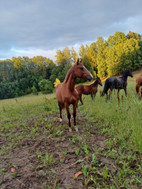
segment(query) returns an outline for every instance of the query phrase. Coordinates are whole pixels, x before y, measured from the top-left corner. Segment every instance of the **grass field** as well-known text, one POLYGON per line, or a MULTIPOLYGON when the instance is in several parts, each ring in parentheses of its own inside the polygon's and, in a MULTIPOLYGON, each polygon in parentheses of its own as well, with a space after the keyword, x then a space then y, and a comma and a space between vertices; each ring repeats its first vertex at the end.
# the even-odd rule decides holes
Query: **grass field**
MULTIPOLYGON (((91 189, 96 188, 109 188, 113 189, 118 188, 142 188, 142 110, 142 101, 137 98, 135 90, 135 78, 128 78, 128 97, 124 97, 123 103, 117 104, 116 91, 112 96, 111 100, 107 104, 104 97, 100 97, 100 93, 98 92, 93 102, 90 96, 83 96, 84 105, 79 104, 77 114, 78 133, 74 131, 71 133, 68 132, 67 120, 65 111, 63 114, 64 119, 62 124, 58 121, 59 113, 57 103, 55 98, 55 94, 34 96, 32 95, 19 98, 0 101, 0 189, 51 189, 53 188, 58 189, 65 188, 69 189, 74 188, 78 189, 87 188, 91 189), (76 173, 81 175, 75 176, 76 173)), ((140 72, 135 72, 135 76, 139 73, 140 72)), ((120 95, 124 94, 122 90, 120 95)), ((99 86, 99 90, 103 88, 99 86)))

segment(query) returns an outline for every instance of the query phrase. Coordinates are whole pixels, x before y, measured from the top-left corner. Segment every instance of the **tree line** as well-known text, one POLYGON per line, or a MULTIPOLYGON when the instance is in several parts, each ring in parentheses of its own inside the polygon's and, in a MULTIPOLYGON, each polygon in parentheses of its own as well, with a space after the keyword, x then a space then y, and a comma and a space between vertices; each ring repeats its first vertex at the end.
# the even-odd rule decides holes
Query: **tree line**
MULTIPOLYGON (((98 77, 105 78, 109 76, 115 75, 119 75, 127 69, 136 70, 142 66, 142 35, 130 31, 126 36, 123 32, 115 32, 113 36, 109 36, 106 41, 103 37, 98 37, 97 41, 85 46, 83 45, 80 46, 78 55, 74 48, 70 49, 66 46, 62 51, 58 50, 56 53, 56 62, 46 57, 41 56, 37 56, 32 58, 26 57, 13 57, 12 59, 0 60, 0 99, 4 99, 16 97, 32 93, 36 94, 40 91, 43 93, 52 93, 54 89, 53 83, 57 77, 62 83, 64 79, 67 72, 72 65, 76 61, 78 57, 82 58, 83 63, 88 70, 93 74, 95 78, 98 77)), ((82 82, 82 80, 78 78, 77 83, 82 82)))

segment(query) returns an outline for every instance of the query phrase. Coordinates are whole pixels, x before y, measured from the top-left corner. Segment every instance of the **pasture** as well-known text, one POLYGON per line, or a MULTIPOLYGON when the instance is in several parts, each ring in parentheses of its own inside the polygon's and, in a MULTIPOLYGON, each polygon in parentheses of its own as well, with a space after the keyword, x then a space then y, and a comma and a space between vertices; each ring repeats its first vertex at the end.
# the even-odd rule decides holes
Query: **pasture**
MULTIPOLYGON (((123 103, 118 104, 117 99, 117 91, 113 92, 111 99, 106 103, 105 97, 100 97, 100 90, 102 91, 103 87, 98 86, 99 90, 94 101, 88 96, 83 96, 84 106, 79 102, 77 113, 77 123, 79 132, 74 131, 70 133, 68 130, 68 122, 65 111, 63 114, 63 123, 59 123, 59 112, 57 102, 55 98, 55 94, 49 95, 27 96, 19 98, 0 101, 0 188, 3 189, 54 189, 74 189, 72 188, 80 189, 87 188, 91 189, 96 188, 109 188, 113 189, 117 188, 142 188, 142 101, 138 100, 135 90, 135 77, 133 78, 128 78, 128 97, 124 97, 123 103)), ((125 93, 120 91, 120 96, 125 93)))

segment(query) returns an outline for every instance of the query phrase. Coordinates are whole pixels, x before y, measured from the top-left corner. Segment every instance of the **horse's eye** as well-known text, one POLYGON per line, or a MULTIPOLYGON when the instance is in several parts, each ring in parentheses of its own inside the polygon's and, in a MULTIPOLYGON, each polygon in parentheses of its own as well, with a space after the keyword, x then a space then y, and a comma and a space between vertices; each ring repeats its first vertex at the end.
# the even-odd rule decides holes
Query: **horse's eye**
POLYGON ((82 67, 79 69, 82 71, 85 69, 82 67))

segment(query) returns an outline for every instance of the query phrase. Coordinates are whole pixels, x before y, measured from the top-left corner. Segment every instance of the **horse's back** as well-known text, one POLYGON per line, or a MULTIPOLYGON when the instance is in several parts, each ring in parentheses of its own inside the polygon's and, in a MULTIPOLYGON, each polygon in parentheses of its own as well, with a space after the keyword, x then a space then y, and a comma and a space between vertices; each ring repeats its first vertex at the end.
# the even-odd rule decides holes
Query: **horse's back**
POLYGON ((88 95, 89 94, 90 94, 93 87, 89 85, 81 85, 77 87, 76 88, 76 89, 79 94, 79 95, 84 94, 88 95))
POLYGON ((117 89, 121 88, 121 87, 124 83, 122 80, 122 78, 110 77, 106 80, 105 84, 106 82, 106 87, 108 91, 109 87, 111 89, 115 89, 113 88, 117 89))
POLYGON ((116 79, 115 77, 110 77, 105 81, 108 81, 109 83, 113 83, 117 80, 116 79))
POLYGON ((109 77, 105 82, 105 83, 107 87, 107 88, 111 88, 113 86, 114 87, 115 86, 117 81, 115 77, 109 77))
POLYGON ((82 85, 80 85, 75 88, 79 94, 83 92, 84 90, 84 86, 82 85))

